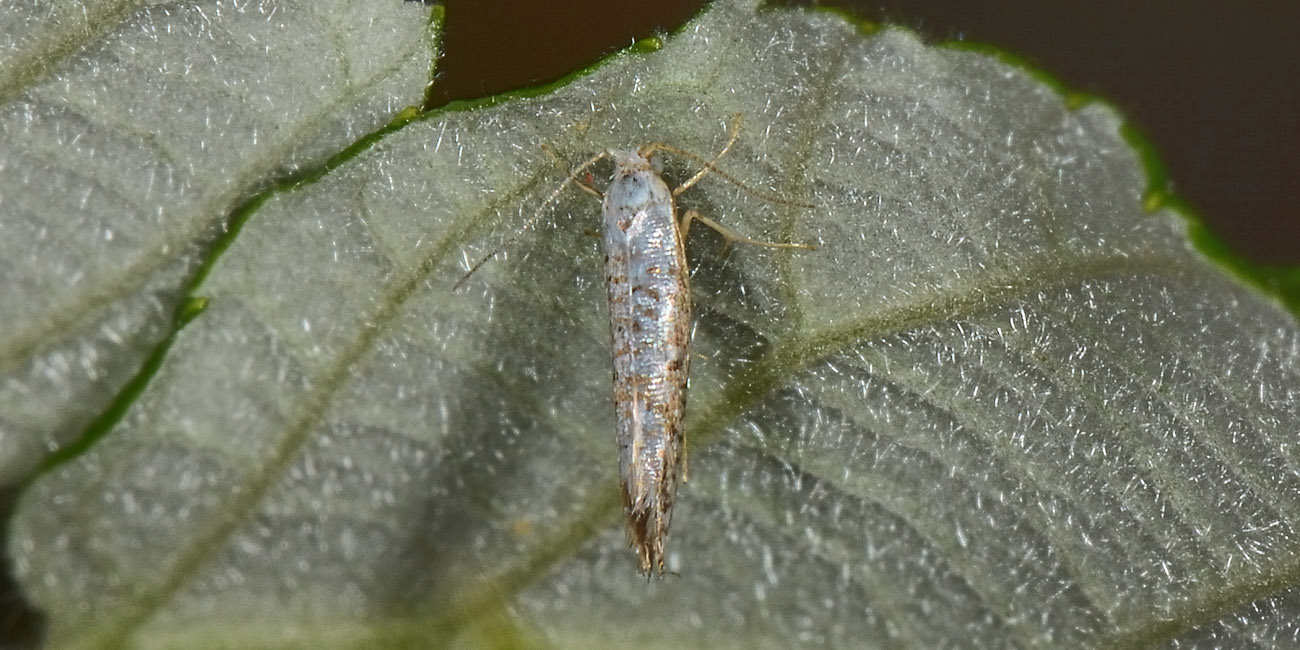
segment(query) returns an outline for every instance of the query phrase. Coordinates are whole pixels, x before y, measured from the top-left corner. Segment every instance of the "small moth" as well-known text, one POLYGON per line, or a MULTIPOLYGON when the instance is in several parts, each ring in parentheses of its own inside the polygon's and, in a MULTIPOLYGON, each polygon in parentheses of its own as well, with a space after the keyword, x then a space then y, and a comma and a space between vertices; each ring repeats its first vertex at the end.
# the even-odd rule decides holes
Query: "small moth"
MULTIPOLYGON (((811 245, 770 243, 743 237, 692 210, 678 218, 675 198, 711 172, 769 201, 812 207, 761 194, 715 168, 715 163, 725 155, 739 136, 739 115, 733 120, 728 143, 711 161, 659 142, 633 150, 608 149, 582 163, 548 198, 538 212, 557 197, 570 182, 602 199, 603 239, 613 358, 613 386, 622 497, 631 542, 637 552, 641 573, 664 572, 665 564, 664 541, 669 529, 672 505, 684 464, 683 419, 690 357, 691 305, 685 241, 691 222, 698 219, 730 240, 771 247, 812 249, 811 245), (652 163, 652 156, 661 149, 700 162, 700 171, 671 191, 652 163), (615 165, 611 181, 603 193, 577 179, 582 172, 605 157, 615 165)), ((470 269, 461 282, 502 249, 504 245, 470 269)), ((536 215, 525 227, 535 224, 536 215)))
POLYGON ((631 538, 643 573, 664 569, 664 546, 683 453, 683 418, 689 365, 690 317, 691 306, 685 248, 684 226, 677 221, 674 196, 643 152, 608 150, 616 168, 602 202, 605 265, 613 351, 613 380, 622 498, 631 538))

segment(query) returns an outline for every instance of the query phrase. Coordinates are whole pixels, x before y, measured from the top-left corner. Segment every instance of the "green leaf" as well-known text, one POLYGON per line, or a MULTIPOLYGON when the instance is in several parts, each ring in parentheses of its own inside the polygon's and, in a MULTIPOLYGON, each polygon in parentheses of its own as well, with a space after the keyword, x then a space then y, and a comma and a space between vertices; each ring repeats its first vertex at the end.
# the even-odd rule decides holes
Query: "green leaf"
MULTIPOLYGON (((980 53, 927 47, 902 30, 863 35, 837 15, 773 10, 722 0, 655 52, 628 52, 546 94, 429 114, 370 142, 326 173, 247 205, 248 220, 193 293, 208 299, 116 425, 79 457, 48 472, 27 490, 12 525, 10 551, 20 583, 50 618, 50 647, 744 647, 1238 647, 1297 635, 1299 328, 1290 314, 1209 264, 1190 248, 1177 213, 1143 213, 1144 172, 1113 111, 1096 103, 1074 108, 1028 73, 980 53), (518 231, 567 174, 539 145, 546 143, 572 164, 602 149, 662 141, 709 157, 723 146, 732 114, 746 125, 721 167, 731 176, 794 203, 768 203, 714 175, 680 196, 680 202, 754 238, 818 243, 816 252, 733 247, 699 227, 690 237, 696 328, 687 427, 691 479, 681 487, 668 546, 671 577, 646 581, 626 545, 618 498, 601 251, 583 231, 599 227, 598 202, 572 188, 454 293, 467 265, 518 231)), ((153 277, 119 254, 87 245, 74 260, 98 265, 110 289, 104 310, 130 300, 153 277)), ((272 156, 239 177, 263 180, 291 164, 272 156)), ((685 180, 698 164, 666 155, 669 182, 685 180)), ((139 192, 139 173, 117 182, 139 192)))
POLYGON ((184 292, 229 227, 231 212, 256 192, 321 163, 363 134, 378 128, 407 103, 416 103, 429 75, 431 50, 426 10, 416 5, 380 8, 369 1, 331 4, 259 2, 178 5, 110 2, 69 3, 7 2, 2 7, 0 69, 0 227, 0 278, 5 290, 0 316, 0 484, 19 480, 54 452, 103 425, 103 414, 169 335, 184 292))

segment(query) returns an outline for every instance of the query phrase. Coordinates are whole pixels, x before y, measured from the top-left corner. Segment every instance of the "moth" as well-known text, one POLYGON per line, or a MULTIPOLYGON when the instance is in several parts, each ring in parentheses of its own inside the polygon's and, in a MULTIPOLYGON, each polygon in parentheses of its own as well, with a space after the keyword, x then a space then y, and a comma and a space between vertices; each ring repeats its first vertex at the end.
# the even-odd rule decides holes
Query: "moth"
MULTIPOLYGON (((762 194, 719 170, 715 166, 739 138, 739 116, 733 119, 728 142, 711 161, 663 143, 652 143, 633 150, 607 149, 579 165, 542 205, 550 204, 571 182, 602 199, 602 229, 613 360, 613 389, 622 499, 631 543, 637 553, 640 571, 648 575, 665 570, 665 544, 677 487, 684 474, 685 458, 683 420, 690 362, 691 302, 685 243, 691 222, 699 220, 732 241, 776 248, 813 249, 811 245, 766 242, 743 237, 693 210, 679 216, 675 198, 711 172, 768 201, 805 207, 814 207, 762 194), (686 181, 671 190, 651 161, 658 151, 672 152, 701 164, 700 169, 686 181), (604 193, 579 180, 579 175, 604 158, 610 159, 615 169, 604 193)), ((463 281, 496 252, 470 269, 463 281)))

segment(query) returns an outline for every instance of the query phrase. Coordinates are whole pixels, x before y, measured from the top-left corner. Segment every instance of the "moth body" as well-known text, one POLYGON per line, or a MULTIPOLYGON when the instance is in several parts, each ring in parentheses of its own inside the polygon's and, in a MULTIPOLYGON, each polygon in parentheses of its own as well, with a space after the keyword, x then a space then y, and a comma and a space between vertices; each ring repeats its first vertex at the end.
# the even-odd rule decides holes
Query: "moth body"
POLYGON ((631 540, 637 551, 641 572, 664 571, 664 540, 669 528, 671 509, 679 478, 683 444, 683 419, 688 372, 691 305, 685 249, 672 191, 654 170, 649 160, 637 151, 607 151, 616 169, 605 191, 602 208, 606 276, 613 355, 613 384, 622 497, 631 540))

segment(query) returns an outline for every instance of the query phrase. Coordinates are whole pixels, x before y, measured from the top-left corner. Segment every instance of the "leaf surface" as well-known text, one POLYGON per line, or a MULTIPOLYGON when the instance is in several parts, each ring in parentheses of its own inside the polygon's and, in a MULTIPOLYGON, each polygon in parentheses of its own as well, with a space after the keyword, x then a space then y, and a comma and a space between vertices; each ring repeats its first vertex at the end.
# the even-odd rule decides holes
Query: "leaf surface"
POLYGON ((50 453, 76 441, 110 405, 169 332, 184 291, 231 222, 231 212, 261 189, 322 162, 418 98, 429 74, 432 48, 426 10, 416 5, 382 8, 367 2, 318 4, 264 0, 232 3, 6 2, 0 7, 0 278, 5 290, 0 317, 0 483, 19 481, 50 453))
MULTIPOLYGON (((1112 110, 1094 103, 1075 109, 1034 77, 984 54, 926 46, 900 30, 863 35, 837 16, 719 2, 653 53, 625 53, 547 94, 430 115, 388 135, 326 175, 263 202, 199 288, 211 306, 181 333, 151 383, 99 445, 38 481, 24 497, 9 544, 21 582, 50 616, 53 647, 424 647, 436 645, 523 647, 1234 647, 1296 638, 1300 330, 1290 314, 1226 276, 1190 249, 1177 214, 1142 212, 1143 171, 1112 110), (720 168, 748 185, 816 208, 764 201, 714 175, 678 201, 754 238, 818 243, 816 252, 734 247, 701 229, 691 231, 696 350, 688 411, 689 482, 680 489, 668 546, 671 577, 646 582, 627 548, 618 498, 601 252, 583 230, 600 228, 598 202, 569 188, 509 248, 452 292, 465 267, 529 220, 566 175, 539 145, 546 143, 572 164, 604 149, 661 141, 709 157, 724 145, 732 114, 746 126, 720 168)), ((687 179, 697 163, 665 155, 669 182, 687 179)))

